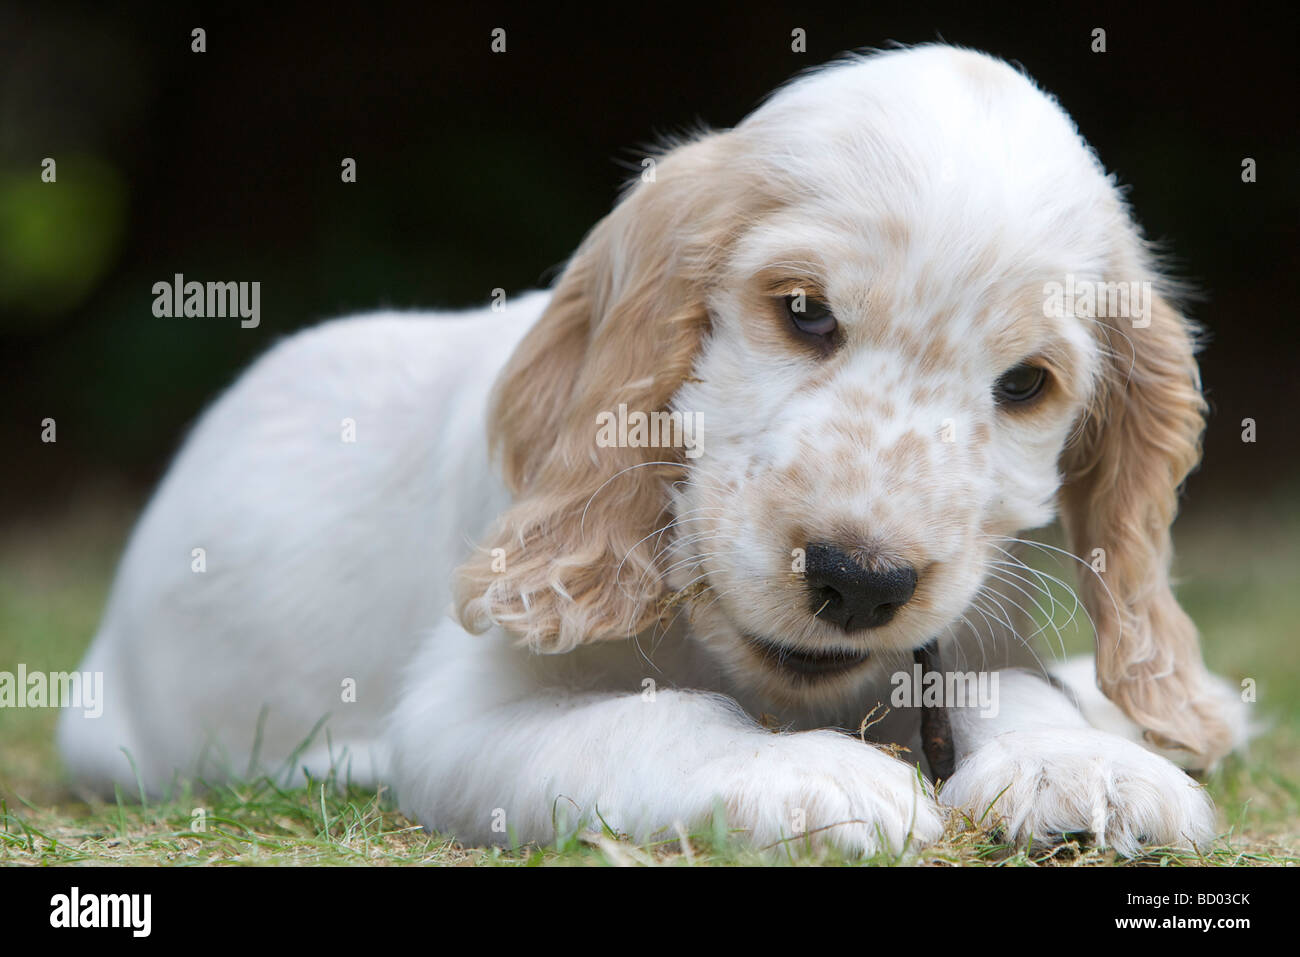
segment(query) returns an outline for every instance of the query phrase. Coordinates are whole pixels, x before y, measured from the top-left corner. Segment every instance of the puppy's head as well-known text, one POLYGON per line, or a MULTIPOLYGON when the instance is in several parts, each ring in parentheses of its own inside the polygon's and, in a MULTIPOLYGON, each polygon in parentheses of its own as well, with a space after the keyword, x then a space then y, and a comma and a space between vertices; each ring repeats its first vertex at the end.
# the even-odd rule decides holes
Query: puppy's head
POLYGON ((582 243, 556 287, 552 301, 499 380, 492 424, 516 503, 460 575, 460 614, 471 628, 498 623, 540 651, 565 651, 587 641, 632 636, 656 622, 665 595, 685 590, 695 598, 692 628, 741 681, 781 700, 809 703, 850 695, 883 652, 913 650, 960 621, 1012 536, 1063 515, 1075 552, 1106 571, 1082 575, 1082 591, 1097 628, 1101 687, 1162 743, 1216 757, 1228 739, 1206 691, 1195 631, 1168 589, 1169 533, 1179 485, 1197 460, 1203 410, 1188 324, 1162 299, 1138 232, 1115 188, 1059 106, 1009 66, 969 51, 929 47, 848 60, 789 85, 735 129, 703 136, 668 151, 582 243))

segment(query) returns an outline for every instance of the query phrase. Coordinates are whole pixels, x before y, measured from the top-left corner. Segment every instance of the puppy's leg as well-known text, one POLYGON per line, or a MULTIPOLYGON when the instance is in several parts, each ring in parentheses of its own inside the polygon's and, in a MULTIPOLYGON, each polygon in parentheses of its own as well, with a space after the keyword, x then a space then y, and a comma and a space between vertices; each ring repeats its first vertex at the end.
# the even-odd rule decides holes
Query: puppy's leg
POLYGON ((1051 843, 1073 833, 1091 833, 1098 844, 1132 857, 1147 845, 1192 847, 1206 844, 1214 837, 1214 807, 1202 788, 1168 760, 1123 737, 1090 727, 1068 695, 1028 672, 1000 671, 996 710, 977 706, 950 709, 957 760, 957 772, 941 788, 940 802, 959 809, 984 827, 999 830, 1016 843, 1051 843))
POLYGON ((673 835, 676 823, 691 830, 707 823, 716 808, 723 808, 729 826, 742 831, 759 847, 784 841, 830 843, 853 853, 897 852, 938 838, 942 828, 939 810, 912 766, 833 730, 778 735, 764 730, 721 695, 683 691, 660 691, 651 698, 631 692, 545 690, 527 674, 531 657, 492 635, 473 638, 449 623, 432 636, 393 715, 389 743, 393 761, 391 779, 403 810, 428 828, 452 834, 465 843, 546 842, 568 828, 605 825, 640 840, 673 835))

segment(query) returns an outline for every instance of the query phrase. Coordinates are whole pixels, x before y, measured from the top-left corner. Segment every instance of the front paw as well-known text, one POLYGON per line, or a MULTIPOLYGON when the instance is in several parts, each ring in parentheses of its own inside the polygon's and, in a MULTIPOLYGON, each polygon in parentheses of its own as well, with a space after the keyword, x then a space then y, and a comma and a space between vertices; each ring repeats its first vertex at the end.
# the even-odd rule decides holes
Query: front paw
POLYGON ((995 737, 966 758, 940 792, 941 803, 959 809, 973 821, 1020 844, 1058 842, 1071 833, 1090 833, 1099 846, 1110 847, 1127 857, 1136 856, 1144 846, 1196 847, 1206 845, 1214 836, 1214 806, 1202 788, 1169 761, 1117 736, 1090 729, 1070 729, 1056 731, 1010 732, 995 737))
POLYGON ((942 814, 924 781, 912 766, 846 735, 830 731, 764 735, 722 761, 714 762, 701 777, 701 785, 712 789, 712 800, 721 800, 729 827, 745 832, 754 845, 761 848, 832 846, 854 855, 899 854, 937 840, 943 832, 942 814))

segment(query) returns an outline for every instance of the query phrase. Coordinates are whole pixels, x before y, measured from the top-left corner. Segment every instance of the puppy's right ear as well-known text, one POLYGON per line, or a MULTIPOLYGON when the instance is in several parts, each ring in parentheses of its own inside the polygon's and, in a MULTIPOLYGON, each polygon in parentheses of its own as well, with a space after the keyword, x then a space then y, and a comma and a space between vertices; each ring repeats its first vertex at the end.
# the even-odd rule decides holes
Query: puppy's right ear
MULTIPOLYGON (((1107 338, 1109 368, 1081 425, 1081 441, 1064 456, 1066 482, 1062 489, 1063 520, 1074 551, 1086 568, 1096 548, 1108 556, 1106 573, 1081 575, 1080 592, 1095 624, 1097 675, 1101 690, 1146 731, 1148 739, 1159 747, 1186 751, 1198 767, 1208 767, 1229 751, 1235 741, 1201 655, 1196 627, 1178 603, 1170 584, 1171 532, 1181 485, 1199 460, 1206 405, 1200 391, 1192 327, 1170 303, 1158 296, 1153 298, 1150 326, 1107 338)), ((1113 320, 1098 321, 1097 328, 1106 331, 1113 320)))
POLYGON ((557 284, 548 307, 515 352, 497 382, 489 422, 505 478, 516 499, 479 550, 458 570, 457 608, 465 627, 478 631, 499 624, 538 651, 560 652, 585 642, 633 635, 653 621, 664 586, 650 540, 665 518, 668 483, 681 474, 681 449, 598 447, 598 417, 624 404, 629 412, 663 412, 689 374, 709 322, 703 295, 710 272, 728 247, 743 196, 742 177, 726 175, 727 134, 719 132, 678 147, 656 161, 653 179, 640 181, 586 237, 557 284))

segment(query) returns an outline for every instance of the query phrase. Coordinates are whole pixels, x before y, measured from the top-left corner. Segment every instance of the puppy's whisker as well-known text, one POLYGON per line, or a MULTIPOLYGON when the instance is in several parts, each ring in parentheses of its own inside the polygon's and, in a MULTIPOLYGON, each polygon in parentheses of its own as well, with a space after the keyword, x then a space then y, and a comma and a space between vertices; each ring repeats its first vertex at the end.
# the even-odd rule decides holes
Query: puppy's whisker
MULTIPOLYGON (((989 545, 1003 555, 1005 559, 989 559, 993 564, 1026 572, 1037 581, 1037 585, 1046 595, 1052 604, 1054 609, 1059 603, 1051 589, 1046 585, 1043 575, 1026 564, 1007 549, 990 541, 989 545)), ((1028 579, 1025 584, 1029 584, 1028 579)))
POLYGON ((662 532, 654 554, 658 557, 666 555, 688 543, 698 536, 716 534, 718 529, 710 527, 692 531, 688 534, 679 534, 686 531, 685 526, 698 524, 717 520, 709 516, 700 516, 689 518, 683 518, 662 532))
MULTIPOLYGON (((621 572, 625 564, 635 550, 647 540, 657 535, 662 539, 663 535, 685 523, 707 520, 707 517, 690 517, 689 514, 673 519, 665 525, 645 536, 627 550, 615 570, 614 581, 619 584, 624 594, 631 597, 632 593, 621 584, 621 572)), ((635 584, 637 588, 642 587, 650 574, 655 574, 662 578, 668 573, 658 569, 659 561, 677 547, 675 544, 680 538, 672 538, 666 548, 658 544, 635 584)), ((706 538, 714 532, 699 533, 706 538)))
POLYGON ((993 561, 991 564, 1005 574, 1034 587, 1047 596, 1051 605, 1050 612, 1045 612, 1050 618, 1060 639, 1063 630, 1073 624, 1082 605, 1075 593, 1064 583, 1052 576, 1043 574, 1019 562, 1009 562, 993 561), (1058 607, 1065 609, 1065 604, 1057 600, 1054 590, 1046 583, 1045 578, 1066 589, 1074 600, 1073 607, 1069 609, 1066 621, 1058 625, 1055 620, 1055 611, 1058 607), (1036 584, 1018 572, 1024 570, 1034 577, 1036 584))
POLYGON ((727 550, 717 550, 713 551, 694 553, 673 563, 664 570, 665 577, 672 572, 680 568, 689 567, 693 565, 702 568, 705 560, 709 558, 713 558, 728 554, 727 550))
MULTIPOLYGON (((718 535, 720 530, 714 528, 708 528, 686 535, 670 535, 667 541, 659 541, 651 555, 647 568, 642 571, 643 576, 649 572, 655 570, 663 560, 696 543, 718 535)), ((679 530, 684 525, 712 520, 706 517, 684 519, 661 531, 661 536, 679 530)), ((634 549, 641 543, 636 543, 625 555, 623 562, 618 567, 618 571, 634 549)))
MULTIPOLYGON (((1046 634, 1049 629, 1056 635, 1057 640, 1056 644, 1060 650, 1059 658, 1065 658, 1065 651, 1063 635, 1052 613, 1042 608, 1041 604, 1022 588, 1017 585, 1013 580, 994 572, 990 572, 990 577, 1025 594, 1042 616, 1042 624, 1026 639, 1031 641, 1040 634, 1046 634)), ((1053 654, 1057 653, 1053 649, 1053 654)))
MULTIPOLYGON (((1019 641, 1016 627, 1005 608, 994 593, 982 585, 973 598, 974 607, 989 616, 991 621, 1002 625, 1019 641), (1001 617, 993 613, 992 609, 981 603, 996 605, 1001 613, 1001 617)), ((990 635, 991 639, 996 640, 996 636, 990 635)))
MULTIPOLYGON (((978 591, 967 608, 978 613, 989 633, 989 640, 996 647, 997 641, 990 618, 983 608, 979 607, 976 603, 979 596, 978 591)), ((984 646, 983 634, 982 630, 963 615, 962 619, 975 636, 978 645, 981 651, 981 657, 987 659, 987 651, 984 646)))
MULTIPOLYGON (((986 568, 985 574, 989 577, 1019 591, 1031 602, 1042 617, 1044 623, 1032 634, 1025 641, 1031 641, 1040 634, 1044 633, 1049 628, 1055 630, 1061 650, 1061 658, 1065 658, 1065 652, 1063 639, 1055 624, 1054 614, 1045 609, 1032 593, 1015 581, 1005 569, 998 569, 991 566, 986 568)), ((1022 606, 1018 606, 1030 617, 1032 617, 1022 606)), ((1031 584, 1026 580, 1022 579, 1027 584, 1031 584)), ((1053 613, 1056 608, 1053 603, 1053 613)))
MULTIPOLYGON (((1025 647, 1030 647, 1034 639, 1047 632, 1049 628, 1054 629, 1054 623, 1045 610, 1033 597, 1007 579, 1000 577, 997 573, 989 572, 990 577, 1024 593, 1044 617, 1044 621, 1029 635, 1018 638, 1025 647)), ((1003 597, 1029 619, 1033 620, 1034 616, 1018 602, 1004 594, 1003 597)), ((1061 659, 1065 656, 1064 645, 1058 630, 1057 633, 1058 642, 1061 647, 1061 659)))
POLYGON ((583 508, 579 524, 579 532, 585 539, 585 521, 587 513, 593 501, 604 489, 617 479, 626 474, 640 468, 656 467, 687 468, 682 462, 659 460, 635 463, 620 470, 609 477, 596 488, 589 497, 583 508))
MULTIPOLYGON (((1121 625, 1121 631, 1118 637, 1122 639, 1123 617, 1121 613, 1119 604, 1105 580, 1096 569, 1079 557, 1066 550, 1043 543, 1007 536, 1003 536, 998 539, 1027 546, 1067 558, 1077 563, 1096 578, 1110 603, 1117 619, 1121 625)), ((1095 633, 1097 631, 1096 624, 1085 604, 1084 609, 1095 633)))
MULTIPOLYGON (((993 545, 1008 558, 1008 562, 999 564, 1009 564, 1034 576, 1042 585, 1043 589, 1052 599, 1056 603, 1064 607, 1063 603, 1057 602, 1054 590, 1044 583, 1049 582, 1055 585, 1067 593, 1073 601, 1073 606, 1070 611, 1068 619, 1059 627, 1066 628, 1073 623, 1081 609, 1088 615, 1086 607, 1080 600, 1076 591, 1071 585, 1060 578, 1042 570, 1033 568, 1022 561, 1007 549, 993 545)), ((1092 623, 1089 617, 1090 627, 1092 623)))
MULTIPOLYGON (((958 616, 958 620, 962 622, 966 628, 967 632, 974 636, 983 662, 987 663, 988 656, 983 644, 983 640, 982 636, 974 624, 963 613, 958 616)), ((958 642, 959 647, 961 642, 958 642)))
POLYGON ((644 585, 648 576, 653 575, 665 582, 676 568, 693 563, 701 564, 704 558, 722 554, 724 550, 702 551, 698 547, 708 543, 725 541, 720 530, 710 529, 688 536, 689 541, 684 539, 678 544, 667 548, 656 554, 654 562, 643 570, 636 584, 639 589, 644 585), (673 560, 666 565, 661 564, 682 549, 690 549, 681 557, 673 560))
POLYGON ((1018 642, 1034 659, 1040 670, 1045 671, 1045 666, 1032 646, 1031 642, 1020 635, 1018 630, 1009 620, 1010 616, 1001 602, 1000 598, 1005 598, 1023 614, 1027 617, 1031 617, 1025 609, 1017 603, 1006 596, 998 596, 982 587, 976 599, 991 600, 999 607, 1005 617, 998 620, 1007 626, 1012 638, 1018 642))
MULTIPOLYGON (((664 534, 681 525, 690 522, 706 520, 704 517, 696 518, 678 517, 644 536, 627 549, 621 561, 615 570, 615 580, 619 579, 623 565, 634 551, 641 545, 650 539, 657 536, 661 538, 664 534)), ((658 550, 652 554, 652 558, 658 555, 658 550)))

